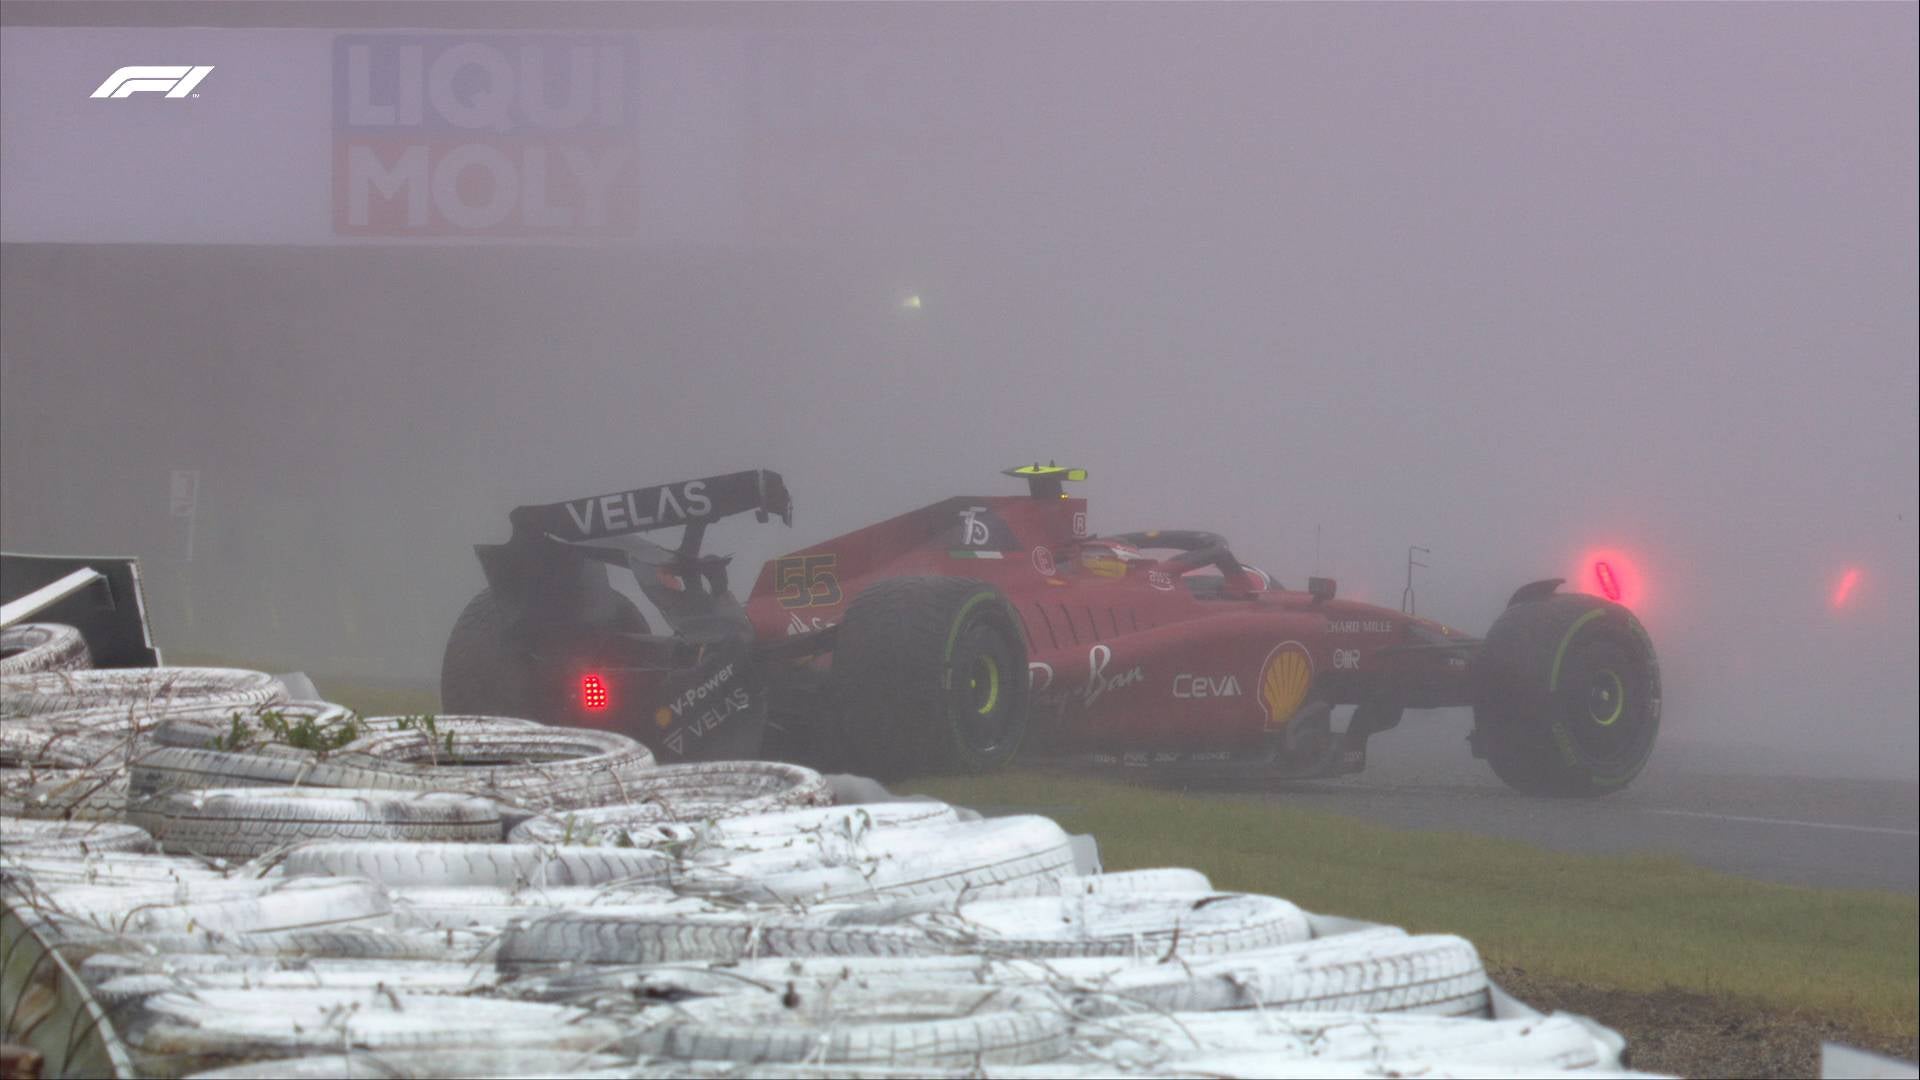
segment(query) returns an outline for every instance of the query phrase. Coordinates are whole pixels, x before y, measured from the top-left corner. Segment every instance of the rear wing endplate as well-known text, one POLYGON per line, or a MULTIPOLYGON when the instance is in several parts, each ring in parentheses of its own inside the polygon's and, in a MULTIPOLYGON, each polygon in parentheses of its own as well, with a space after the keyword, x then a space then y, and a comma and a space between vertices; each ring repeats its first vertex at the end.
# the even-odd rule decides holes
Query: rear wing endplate
POLYGON ((549 504, 517 507, 510 514, 515 540, 540 537, 567 542, 583 542, 678 526, 702 526, 735 514, 753 511, 762 523, 775 514, 791 526, 793 505, 782 478, 772 470, 759 469, 617 492, 549 504))

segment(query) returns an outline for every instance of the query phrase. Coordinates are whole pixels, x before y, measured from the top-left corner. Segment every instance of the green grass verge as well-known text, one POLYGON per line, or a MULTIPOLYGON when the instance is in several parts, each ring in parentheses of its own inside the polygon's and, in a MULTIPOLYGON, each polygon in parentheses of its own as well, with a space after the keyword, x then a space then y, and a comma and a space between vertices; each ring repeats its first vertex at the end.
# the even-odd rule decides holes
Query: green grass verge
POLYGON ((1149 787, 1045 771, 1018 771, 986 777, 934 777, 901 786, 964 806, 1036 808, 1071 831, 1095 834, 1107 870, 1185 865, 1203 871, 1221 888, 1282 896, 1308 909, 1395 924, 1420 932, 1451 932, 1472 939, 1488 963, 1630 992, 1676 988, 1850 1022, 1891 1035, 1911 1035, 1916 1026, 1920 909, 1915 897, 1884 892, 1811 889, 1762 883, 1705 870, 1670 857, 1570 855, 1473 835, 1405 830, 1239 797, 1189 797, 1149 787))

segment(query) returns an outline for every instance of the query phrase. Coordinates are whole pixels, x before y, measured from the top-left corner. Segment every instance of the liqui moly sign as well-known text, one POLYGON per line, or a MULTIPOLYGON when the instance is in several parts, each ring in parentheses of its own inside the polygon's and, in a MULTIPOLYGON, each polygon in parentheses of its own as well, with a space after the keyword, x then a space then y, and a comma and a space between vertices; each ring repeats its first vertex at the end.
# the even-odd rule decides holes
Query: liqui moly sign
POLYGON ((610 34, 395 34, 340 34, 333 41, 333 222, 337 236, 603 239, 636 233, 638 157, 635 105, 628 93, 635 55, 631 36, 610 34))

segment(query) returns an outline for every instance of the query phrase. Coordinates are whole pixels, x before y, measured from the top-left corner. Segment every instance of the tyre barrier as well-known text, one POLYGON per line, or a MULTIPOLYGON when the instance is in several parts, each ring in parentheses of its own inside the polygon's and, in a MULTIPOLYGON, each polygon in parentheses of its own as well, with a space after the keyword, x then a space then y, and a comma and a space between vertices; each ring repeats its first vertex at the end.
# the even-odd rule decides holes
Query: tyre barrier
MULTIPOLYGON (((289 701, 268 676, 212 668, 146 671, 7 674, 0 740, 0 897, 7 917, 58 948, 81 998, 107 1010, 94 1029, 137 1074, 251 1076, 579 1074, 609 1076, 1609 1075, 1622 1067, 1619 1036, 1578 1018, 1534 1014, 1497 994, 1470 942, 1311 915, 1278 898, 1216 890, 1204 874, 1178 867, 1076 874, 1071 839, 1049 818, 989 818, 929 800, 832 805, 831 785, 807 768, 759 761, 663 766, 624 736, 480 716, 360 718, 327 701, 289 701)), ((50 633, 6 657, 11 661, 60 638, 50 633)))

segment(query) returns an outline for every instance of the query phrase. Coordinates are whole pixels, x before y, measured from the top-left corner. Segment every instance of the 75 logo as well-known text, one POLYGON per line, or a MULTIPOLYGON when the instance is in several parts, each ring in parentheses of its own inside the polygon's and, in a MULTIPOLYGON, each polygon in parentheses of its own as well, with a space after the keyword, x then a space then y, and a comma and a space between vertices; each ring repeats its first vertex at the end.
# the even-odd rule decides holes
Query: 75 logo
POLYGON ((774 587, 777 600, 783 608, 795 608, 838 605, 844 597, 834 571, 837 556, 830 554, 815 555, 782 557, 774 561, 774 587))

